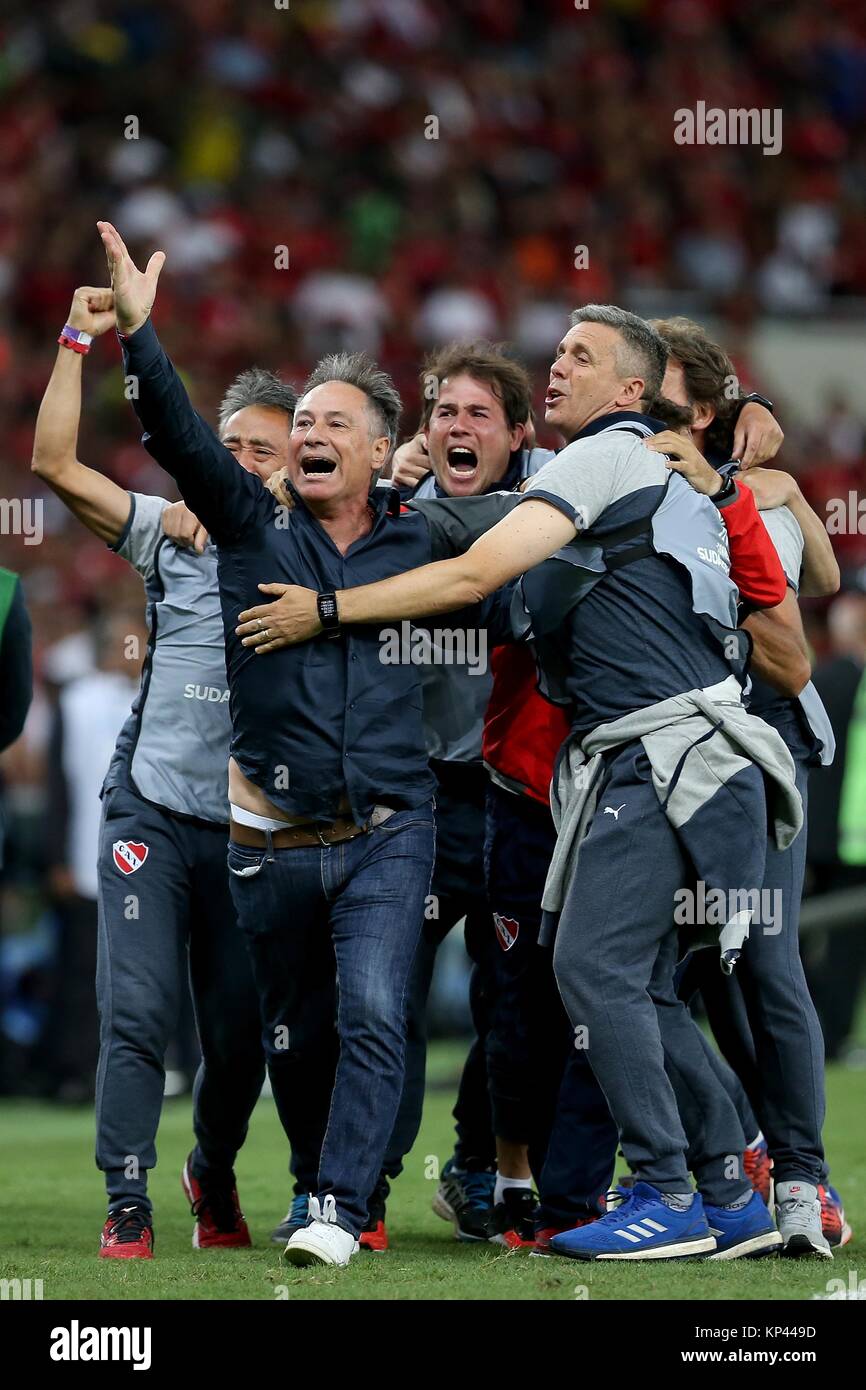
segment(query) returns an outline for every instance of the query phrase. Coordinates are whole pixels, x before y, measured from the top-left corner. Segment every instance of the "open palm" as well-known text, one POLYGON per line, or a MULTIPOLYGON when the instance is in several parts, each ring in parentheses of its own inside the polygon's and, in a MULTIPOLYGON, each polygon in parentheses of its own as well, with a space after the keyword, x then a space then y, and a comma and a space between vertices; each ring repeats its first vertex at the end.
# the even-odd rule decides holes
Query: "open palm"
POLYGON ((118 327, 121 332, 128 334, 135 332, 147 319, 155 299, 158 279, 166 258, 164 252, 158 251, 151 256, 143 273, 137 268, 116 228, 109 222, 99 221, 97 225, 106 253, 113 292, 118 327))

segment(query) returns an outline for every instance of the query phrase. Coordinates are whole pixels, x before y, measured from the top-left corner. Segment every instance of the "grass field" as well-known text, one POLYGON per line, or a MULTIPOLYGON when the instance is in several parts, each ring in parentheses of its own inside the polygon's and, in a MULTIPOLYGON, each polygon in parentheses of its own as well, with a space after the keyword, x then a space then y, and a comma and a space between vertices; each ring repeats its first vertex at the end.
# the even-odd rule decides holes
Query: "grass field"
POLYGON ((440 1046, 431 1055, 431 1082, 421 1136, 391 1197, 388 1224, 393 1248, 385 1254, 357 1256, 347 1271, 296 1270, 286 1264, 267 1236, 288 1206, 284 1140, 270 1099, 261 1101, 237 1167, 240 1193, 255 1245, 248 1251, 198 1252, 191 1248, 192 1219, 180 1188, 179 1171, 190 1144, 190 1110, 186 1100, 166 1104, 159 1139, 160 1163, 150 1177, 155 1210, 156 1258, 151 1262, 98 1261, 95 1253, 104 1213, 101 1179, 93 1164, 92 1113, 15 1101, 0 1106, 0 1171, 2 1175, 0 1278, 42 1279, 45 1300, 179 1299, 530 1300, 620 1299, 747 1300, 808 1299, 825 1291, 828 1278, 848 1279, 849 1268, 866 1272, 861 1246, 866 1224, 866 1072, 829 1069, 827 1141, 835 1185, 841 1189, 856 1238, 830 1263, 818 1260, 620 1265, 591 1265, 559 1259, 530 1259, 527 1252, 457 1244, 429 1207, 436 1184, 427 1174, 450 1155, 452 1084, 459 1052, 440 1046))

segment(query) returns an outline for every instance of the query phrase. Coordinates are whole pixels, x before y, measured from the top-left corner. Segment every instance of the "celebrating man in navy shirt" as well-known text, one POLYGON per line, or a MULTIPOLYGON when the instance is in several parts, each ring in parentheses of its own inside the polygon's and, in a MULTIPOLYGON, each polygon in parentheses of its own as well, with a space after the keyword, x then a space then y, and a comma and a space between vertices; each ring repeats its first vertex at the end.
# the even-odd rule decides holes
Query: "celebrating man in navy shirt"
POLYGON ((378 1177, 400 1097, 405 1041, 404 994, 424 915, 434 852, 432 786, 423 733, 421 669, 411 662, 383 665, 378 632, 361 626, 345 634, 331 618, 334 590, 389 577, 450 553, 457 524, 432 522, 419 512, 402 510, 396 492, 371 488, 395 441, 401 401, 390 379, 363 356, 326 357, 304 386, 297 405, 289 470, 293 507, 283 506, 255 474, 244 471, 193 408, 148 319, 164 257, 159 252, 138 272, 115 228, 99 223, 109 262, 127 379, 135 381, 134 402, 149 453, 175 477, 185 499, 216 542, 233 728, 229 774, 231 813, 230 869, 239 922, 247 935, 262 1006, 265 1046, 269 1056, 303 1050, 305 971, 324 935, 329 932, 336 958, 340 1055, 316 1194, 311 1194, 309 1224, 292 1235, 286 1251, 293 1263, 348 1264, 365 1220, 367 1198, 378 1177), (263 662, 234 635, 239 614, 261 599, 256 585, 265 576, 318 591, 322 637, 263 662))

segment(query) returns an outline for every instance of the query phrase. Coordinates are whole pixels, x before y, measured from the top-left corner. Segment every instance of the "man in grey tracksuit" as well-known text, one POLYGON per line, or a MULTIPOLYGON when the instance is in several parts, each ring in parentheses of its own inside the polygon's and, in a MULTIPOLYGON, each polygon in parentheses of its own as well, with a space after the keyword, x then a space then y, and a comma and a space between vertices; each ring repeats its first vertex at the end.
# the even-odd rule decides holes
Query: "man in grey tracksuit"
MULTIPOLYGON (((33 468, 85 524, 138 572, 145 582, 150 637, 138 695, 120 735, 104 784, 99 869, 97 996, 101 1023, 96 1105, 96 1163, 105 1173, 109 1207, 99 1253, 106 1258, 151 1258, 154 1232, 146 1177, 156 1162, 155 1141, 163 1097, 165 1049, 174 1030, 188 966, 202 1053, 194 1091, 195 1146, 182 1177, 196 1217, 195 1246, 248 1246, 250 1238, 238 1202, 232 1166, 263 1084, 265 1066, 258 1001, 243 937, 237 927, 226 867, 228 828, 227 766, 231 730, 215 546, 184 550, 164 535, 165 499, 128 492, 76 459, 83 353, 61 345, 37 421, 33 468)), ((266 372, 244 373, 227 393, 220 416, 223 434, 242 466, 265 477, 284 464, 295 391, 266 372)), ((323 1073, 313 1066, 298 1077, 299 1113, 313 1128, 296 1136, 297 1176, 305 1189, 316 1175, 323 1073), (310 1080, 312 1101, 307 1107, 300 1091, 310 1080)), ((79 290, 68 322, 79 335, 96 337, 114 324, 111 291, 79 290)), ((332 968, 326 960, 319 976, 311 969, 311 997, 321 980, 327 1025, 333 1017, 332 968)), ((333 1067, 332 1027, 324 1026, 318 1066, 333 1067)))

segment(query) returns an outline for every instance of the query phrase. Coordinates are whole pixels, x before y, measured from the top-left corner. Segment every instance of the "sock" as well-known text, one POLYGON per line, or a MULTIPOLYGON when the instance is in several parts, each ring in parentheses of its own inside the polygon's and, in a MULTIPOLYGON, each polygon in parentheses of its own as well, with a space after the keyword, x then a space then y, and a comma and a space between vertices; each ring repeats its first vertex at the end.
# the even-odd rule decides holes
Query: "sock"
POLYGON ((775 1183, 775 1204, 780 1205, 788 1200, 794 1199, 802 1201, 813 1202, 818 1200, 817 1186, 805 1180, 794 1178, 775 1183))
POLYGON ((749 1188, 741 1197, 731 1202, 723 1204, 725 1210, 736 1211, 745 1208, 751 1200, 754 1192, 749 1188))
POLYGON ((682 1193, 661 1193, 659 1194, 663 1203, 674 1210, 688 1210, 692 1204, 694 1197, 694 1193, 690 1192, 682 1193))
POLYGON ((510 1188, 520 1188, 528 1190, 531 1189, 532 1181, 531 1177, 523 1178, 510 1178, 497 1175, 494 1193, 494 1205, 501 1203, 504 1199, 505 1191, 510 1188))

